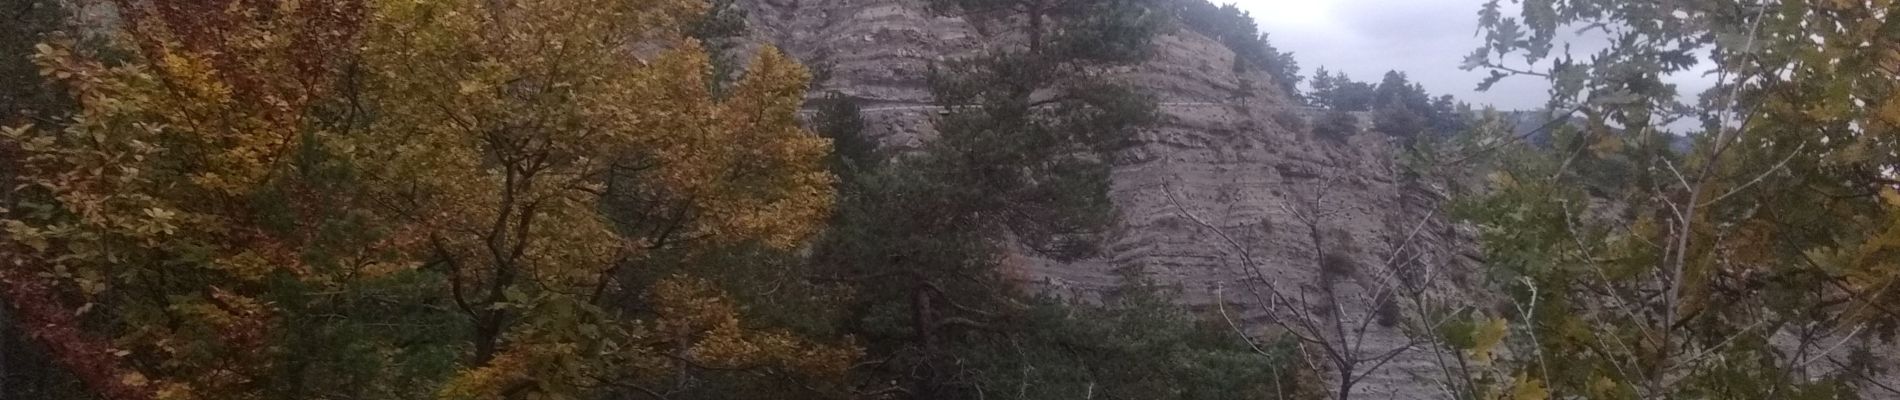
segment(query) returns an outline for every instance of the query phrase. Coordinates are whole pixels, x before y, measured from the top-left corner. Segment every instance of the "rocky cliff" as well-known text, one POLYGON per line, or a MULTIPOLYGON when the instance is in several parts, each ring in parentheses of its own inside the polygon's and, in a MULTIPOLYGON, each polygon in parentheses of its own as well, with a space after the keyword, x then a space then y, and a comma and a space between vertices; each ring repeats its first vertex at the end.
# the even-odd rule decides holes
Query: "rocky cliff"
MULTIPOLYGON (((1338 306, 1348 324, 1364 321, 1390 322, 1406 299, 1439 298, 1466 277, 1470 264, 1460 253, 1471 247, 1434 210, 1444 195, 1432 185, 1403 177, 1393 142, 1378 133, 1358 133, 1343 141, 1321 138, 1311 131, 1317 113, 1278 93, 1267 74, 1232 70, 1234 53, 1216 41, 1181 28, 1157 39, 1157 56, 1125 74, 1159 99, 1166 122, 1142 133, 1137 145, 1120 156, 1111 193, 1123 216, 1121 230, 1099 258, 1066 264, 1023 253, 1011 263, 1029 285, 1063 296, 1094 298, 1117 285, 1116 268, 1138 267, 1160 282, 1180 287, 1186 306, 1229 317, 1256 335, 1272 337, 1289 316, 1268 311, 1272 296, 1255 296, 1270 290, 1311 307, 1338 306), (1342 256, 1322 261, 1316 249, 1342 256)), ((868 134, 887 146, 907 147, 929 138, 934 113, 923 76, 930 62, 973 51, 994 32, 978 23, 930 12, 920 0, 760 0, 746 5, 755 38, 779 46, 822 71, 813 94, 834 91, 861 99, 868 134)), ((1429 374, 1424 350, 1406 351, 1409 340, 1397 328, 1370 322, 1362 346, 1352 349, 1365 358, 1396 351, 1403 354, 1376 369, 1357 391, 1357 398, 1423 398, 1434 392, 1419 375, 1429 374)))

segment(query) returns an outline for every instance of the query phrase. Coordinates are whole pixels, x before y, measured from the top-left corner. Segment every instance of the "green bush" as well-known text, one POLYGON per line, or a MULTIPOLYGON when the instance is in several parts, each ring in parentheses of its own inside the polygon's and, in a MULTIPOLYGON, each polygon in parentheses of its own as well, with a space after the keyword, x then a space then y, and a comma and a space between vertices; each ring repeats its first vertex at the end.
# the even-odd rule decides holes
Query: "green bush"
POLYGON ((1359 132, 1360 128, 1359 118, 1351 113, 1345 111, 1333 110, 1325 113, 1313 128, 1313 132, 1319 137, 1340 143, 1344 143, 1359 132))

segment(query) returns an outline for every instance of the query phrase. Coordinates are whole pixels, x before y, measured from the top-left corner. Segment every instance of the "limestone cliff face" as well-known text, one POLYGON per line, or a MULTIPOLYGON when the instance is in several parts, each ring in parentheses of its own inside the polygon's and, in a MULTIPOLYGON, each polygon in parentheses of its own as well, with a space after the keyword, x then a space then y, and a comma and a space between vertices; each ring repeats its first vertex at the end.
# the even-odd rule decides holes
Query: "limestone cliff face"
MULTIPOLYGON (((1156 58, 1127 72, 1126 77, 1161 100, 1166 122, 1140 134, 1138 145, 1117 157, 1112 195, 1122 214, 1122 228, 1099 258, 1063 264, 1024 253, 1011 261, 1028 285, 1060 295, 1092 298, 1117 285, 1115 268, 1140 267, 1158 281, 1180 287, 1186 305, 1213 313, 1225 312, 1252 331, 1269 333, 1276 329, 1265 306, 1252 295, 1265 281, 1291 299, 1305 294, 1316 306, 1329 281, 1350 322, 1377 320, 1382 307, 1374 295, 1403 282, 1429 282, 1425 296, 1441 298, 1469 274, 1468 243, 1432 211, 1442 197, 1431 185, 1402 178, 1394 146, 1383 134, 1360 133, 1343 142, 1319 138, 1308 129, 1315 114, 1277 91, 1266 73, 1232 71, 1234 54, 1216 41, 1183 29, 1158 38, 1156 58), (1327 251, 1345 255, 1353 267, 1322 269, 1306 219, 1317 220, 1327 251), (1258 276, 1247 268, 1249 258, 1258 266, 1258 276)), ((963 19, 932 14, 920 0, 761 0, 747 5, 757 40, 774 44, 829 73, 814 92, 835 91, 864 99, 868 134, 888 146, 911 146, 929 136, 933 110, 923 76, 930 62, 972 51, 992 32, 963 19)), ((1378 370, 1359 388, 1357 398, 1427 398, 1436 392, 1414 375, 1429 375, 1424 351, 1403 355, 1378 370)), ((1396 330, 1373 323, 1362 350, 1367 357, 1403 346, 1408 338, 1396 330)))

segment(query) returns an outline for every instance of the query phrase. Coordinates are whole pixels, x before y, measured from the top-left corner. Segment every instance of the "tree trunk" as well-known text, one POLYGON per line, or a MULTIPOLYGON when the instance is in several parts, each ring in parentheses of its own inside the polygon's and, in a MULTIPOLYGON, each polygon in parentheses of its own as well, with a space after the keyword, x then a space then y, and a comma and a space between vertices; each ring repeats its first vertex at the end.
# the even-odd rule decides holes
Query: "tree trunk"
POLYGON ((476 321, 474 336, 475 351, 470 363, 471 366, 483 366, 493 359, 497 351, 503 316, 500 310, 492 311, 483 318, 476 321))
POLYGON ((926 364, 923 377, 918 383, 913 393, 916 399, 925 400, 935 399, 940 385, 940 374, 932 361, 938 352, 935 334, 936 318, 930 292, 920 283, 914 286, 912 293, 912 324, 916 340, 926 364))
POLYGON ((7 313, 8 304, 0 301, 0 397, 10 397, 8 390, 8 384, 11 376, 8 367, 8 355, 14 348, 13 334, 10 328, 12 324, 10 319, 11 315, 7 313))

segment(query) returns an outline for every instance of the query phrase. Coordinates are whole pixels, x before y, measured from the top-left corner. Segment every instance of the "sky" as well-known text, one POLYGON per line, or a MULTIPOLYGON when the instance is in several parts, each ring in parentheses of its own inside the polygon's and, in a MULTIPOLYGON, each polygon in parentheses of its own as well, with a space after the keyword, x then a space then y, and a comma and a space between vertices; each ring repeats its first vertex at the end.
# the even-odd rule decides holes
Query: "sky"
POLYGON ((1218 2, 1230 1, 1251 14, 1276 47, 1293 53, 1305 76, 1311 77, 1318 68, 1347 73, 1355 80, 1377 83, 1387 70, 1399 70, 1434 94, 1450 94, 1474 104, 1491 104, 1504 109, 1539 108, 1547 97, 1547 85, 1534 78, 1522 77, 1507 79, 1486 92, 1475 92, 1476 85, 1487 73, 1478 70, 1464 71, 1458 68, 1465 56, 1480 45, 1482 39, 1477 36, 1477 12, 1483 0, 1214 0, 1218 2))
MULTIPOLYGON (((1476 92, 1476 85, 1488 74, 1484 70, 1460 71, 1463 58, 1483 42, 1477 31, 1477 13, 1484 0, 1212 0, 1218 4, 1231 2, 1250 13, 1279 50, 1292 52, 1301 67, 1301 74, 1310 78, 1318 68, 1348 73, 1354 80, 1377 83, 1387 70, 1399 70, 1434 94, 1449 94, 1475 105, 1491 104, 1506 110, 1540 108, 1548 98, 1548 85, 1536 77, 1515 77, 1504 80, 1486 92, 1476 92)), ((1709 79, 1696 74, 1668 78, 1691 96, 1709 86, 1709 79)), ((1517 12, 1511 2, 1503 2, 1506 16, 1514 16, 1517 12)), ((1578 49, 1588 44, 1578 43, 1578 49)))

